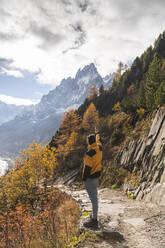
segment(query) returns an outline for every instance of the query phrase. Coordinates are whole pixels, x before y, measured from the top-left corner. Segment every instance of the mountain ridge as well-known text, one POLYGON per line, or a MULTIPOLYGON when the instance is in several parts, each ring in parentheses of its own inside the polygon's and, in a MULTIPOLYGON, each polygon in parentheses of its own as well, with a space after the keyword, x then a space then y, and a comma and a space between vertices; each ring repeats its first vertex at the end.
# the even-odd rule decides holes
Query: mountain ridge
POLYGON ((9 153, 18 153, 20 150, 25 148, 35 140, 38 143, 42 143, 44 144, 50 140, 55 133, 59 126, 61 119, 63 115, 67 110, 71 108, 75 109, 82 104, 87 96, 92 85, 95 84, 98 89, 101 85, 106 85, 106 87, 110 87, 114 76, 110 77, 109 81, 105 84, 104 81, 98 72, 96 66, 92 63, 83 68, 78 70, 74 78, 69 77, 62 80, 60 84, 54 89, 47 94, 42 97, 40 102, 27 110, 23 111, 17 115, 14 119, 0 126, 0 134, 1 138, 0 143, 0 148, 2 155, 9 153))
POLYGON ((0 100, 0 125, 13 119, 20 113, 26 109, 29 109, 30 106, 28 106, 22 105, 18 106, 14 104, 8 104, 0 100))

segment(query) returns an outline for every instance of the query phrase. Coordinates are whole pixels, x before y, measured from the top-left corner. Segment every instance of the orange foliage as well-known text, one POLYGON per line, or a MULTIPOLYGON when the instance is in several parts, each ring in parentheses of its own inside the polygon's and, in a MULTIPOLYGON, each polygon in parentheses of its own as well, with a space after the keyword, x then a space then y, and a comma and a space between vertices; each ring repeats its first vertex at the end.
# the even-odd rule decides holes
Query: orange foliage
POLYGON ((94 85, 92 85, 89 92, 88 99, 91 100, 95 98, 97 95, 98 97, 98 90, 95 83, 94 85))
POLYGON ((25 205, 19 205, 13 210, 9 208, 8 203, 4 211, 0 210, 0 240, 1 248, 20 248, 43 247, 50 247, 50 245, 54 245, 53 248, 57 246, 62 248, 78 230, 77 227, 78 227, 77 222, 79 218, 80 211, 77 203, 73 199, 57 190, 56 191, 50 192, 46 195, 40 192, 40 196, 35 210, 29 206, 25 205))
POLYGON ((97 110, 96 109, 95 104, 94 106, 93 101, 89 106, 85 113, 84 113, 82 125, 84 129, 88 132, 94 132, 96 126, 97 127, 98 127, 99 119, 99 115, 97 110))

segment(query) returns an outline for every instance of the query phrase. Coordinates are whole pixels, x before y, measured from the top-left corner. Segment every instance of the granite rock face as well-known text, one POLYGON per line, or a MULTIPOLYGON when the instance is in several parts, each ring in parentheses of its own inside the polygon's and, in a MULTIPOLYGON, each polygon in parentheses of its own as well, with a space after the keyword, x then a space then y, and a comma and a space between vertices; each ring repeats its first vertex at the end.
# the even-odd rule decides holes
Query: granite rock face
POLYGON ((146 201, 150 201, 157 204, 165 206, 165 169, 164 171, 165 163, 165 108, 160 108, 157 112, 154 119, 149 132, 148 136, 141 138, 137 141, 132 140, 127 146, 122 147, 117 156, 117 161, 119 165, 131 171, 136 171, 140 169, 141 172, 140 177, 140 185, 136 192, 136 199, 140 200, 145 199, 146 201))

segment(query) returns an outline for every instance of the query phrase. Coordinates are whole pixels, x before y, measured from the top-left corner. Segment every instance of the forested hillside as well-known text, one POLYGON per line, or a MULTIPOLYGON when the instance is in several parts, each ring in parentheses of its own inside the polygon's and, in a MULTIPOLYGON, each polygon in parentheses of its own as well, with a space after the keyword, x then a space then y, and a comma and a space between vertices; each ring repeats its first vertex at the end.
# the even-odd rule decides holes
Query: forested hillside
POLYGON ((157 108, 164 107, 165 101, 165 32, 158 37, 153 47, 149 47, 142 55, 134 60, 132 66, 122 74, 119 67, 117 71, 111 88, 104 90, 102 85, 98 91, 94 84, 91 88, 89 94, 85 101, 76 111, 71 109, 64 115, 59 129, 45 147, 38 145, 34 142, 29 148, 21 152, 18 159, 15 162, 15 167, 4 176, 0 178, 0 241, 3 247, 65 247, 70 242, 71 238, 77 231, 77 221, 80 215, 78 204, 72 199, 53 188, 54 180, 75 168, 80 168, 82 164, 84 153, 87 147, 86 140, 86 136, 98 129, 103 140, 103 171, 100 180, 100 186, 115 187, 120 187, 124 182, 128 182, 134 186, 138 186, 139 180, 140 169, 135 171, 119 168, 116 157, 123 144, 126 146, 132 140, 136 141, 141 137, 145 137, 149 132, 150 127, 157 108))
POLYGON ((51 146, 56 146, 58 153, 59 170, 63 171, 68 171, 69 168, 79 167, 82 163, 83 155, 86 149, 86 136, 92 132, 94 132, 95 127, 98 129, 104 141, 103 167, 103 171, 101 183, 111 185, 116 184, 119 186, 124 182, 125 178, 133 177, 138 178, 138 175, 133 175, 123 169, 116 170, 116 163, 115 158, 123 143, 127 143, 131 139, 136 139, 140 136, 145 136, 149 132, 149 128, 151 124, 152 115, 157 108, 165 104, 165 32, 158 37, 158 38, 155 42, 154 47, 150 46, 142 55, 134 60, 131 67, 129 68, 121 75, 121 69, 119 67, 114 78, 113 84, 111 88, 104 90, 103 86, 100 87, 99 91, 93 86, 90 91, 88 96, 83 104, 79 107, 77 111, 71 110, 65 114, 60 127, 50 143, 51 146), (110 174, 106 173, 110 170, 110 174))

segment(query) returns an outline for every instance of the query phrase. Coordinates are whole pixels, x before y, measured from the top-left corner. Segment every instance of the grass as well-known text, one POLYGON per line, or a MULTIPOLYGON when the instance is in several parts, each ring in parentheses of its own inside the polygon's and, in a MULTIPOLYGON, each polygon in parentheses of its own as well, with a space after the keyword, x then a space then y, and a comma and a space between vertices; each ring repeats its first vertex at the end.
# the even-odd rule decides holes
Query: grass
POLYGON ((85 211, 82 215, 82 217, 84 217, 88 216, 93 212, 89 211, 85 211))

